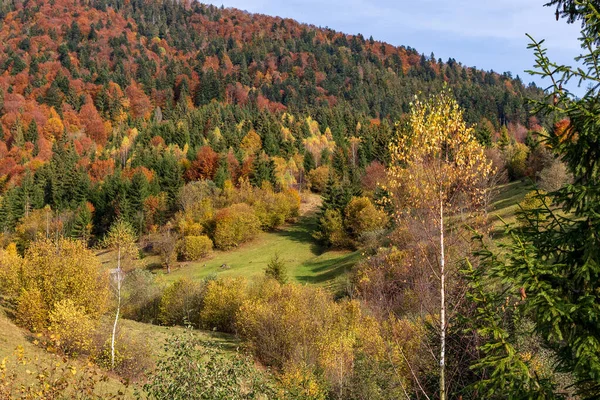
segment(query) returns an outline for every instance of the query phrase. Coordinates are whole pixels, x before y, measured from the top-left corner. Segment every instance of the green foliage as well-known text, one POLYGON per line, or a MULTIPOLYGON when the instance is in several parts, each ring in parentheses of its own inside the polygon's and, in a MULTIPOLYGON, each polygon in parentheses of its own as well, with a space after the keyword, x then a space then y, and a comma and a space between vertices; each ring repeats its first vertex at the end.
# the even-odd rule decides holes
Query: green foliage
POLYGON ((287 270, 285 262, 281 258, 277 252, 271 259, 268 264, 265 270, 265 275, 270 278, 274 279, 280 283, 285 284, 287 280, 287 270))
POLYGON ((203 284, 185 278, 181 278, 173 283, 165 289, 160 300, 159 313, 159 319, 161 323, 168 325, 189 325, 198 326, 203 295, 203 284))
POLYGON ((249 358, 240 354, 226 355, 217 345, 207 342, 199 342, 192 334, 185 334, 168 339, 164 347, 165 356, 158 361, 156 369, 149 376, 148 383, 144 385, 143 390, 147 398, 154 399, 189 400, 187 399, 226 400, 268 398, 274 398, 276 393, 272 383, 268 381, 264 374, 257 371, 249 358))
POLYGON ((123 296, 124 298, 122 310, 124 318, 131 319, 142 322, 150 323, 154 323, 158 321, 159 310, 161 298, 161 288, 155 280, 155 275, 151 272, 144 269, 136 269, 126 274, 123 284, 123 296))
POLYGON ((82 398, 93 400, 114 399, 123 398, 122 393, 112 393, 102 389, 107 379, 95 367, 85 366, 80 369, 76 363, 54 355, 51 360, 41 360, 36 357, 32 357, 26 354, 22 346, 18 346, 11 358, 7 357, 0 364, 0 397, 8 399, 53 399, 82 398), (25 374, 29 379, 25 383, 22 379, 25 374))
MULTIPOLYGON (((510 230, 510 242, 505 245, 506 255, 502 257, 488 253, 483 255, 483 261, 488 263, 489 274, 501 280, 510 294, 520 290, 522 299, 517 310, 534 322, 533 331, 541 337, 545 346, 555 350, 559 369, 572 374, 576 381, 576 388, 582 397, 597 398, 600 394, 600 327, 597 312, 600 307, 599 285, 600 279, 600 242, 597 234, 600 229, 598 215, 600 208, 600 163, 595 150, 598 139, 599 122, 597 117, 599 96, 595 89, 588 90, 582 97, 574 97, 566 88, 566 83, 572 79, 595 83, 600 77, 596 65, 600 52, 598 46, 600 15, 594 2, 554 1, 550 3, 569 6, 561 11, 571 19, 583 20, 581 43, 585 53, 579 58, 585 68, 573 68, 555 63, 549 60, 542 42, 532 41, 531 48, 535 51, 537 69, 532 73, 552 79, 553 84, 545 100, 536 104, 536 112, 540 115, 552 113, 561 118, 568 118, 566 128, 562 132, 552 131, 546 142, 566 165, 569 172, 573 174, 573 183, 548 195, 549 199, 531 210, 522 211, 527 223, 519 229, 510 230)), ((513 351, 505 351, 499 341, 510 337, 506 331, 498 333, 491 334, 484 348, 490 349, 482 361, 494 372, 491 387, 499 387, 506 375, 501 372, 507 363, 500 363, 503 358, 515 356, 513 351)), ((494 329, 494 320, 481 325, 483 329, 494 329)), ((523 368, 515 364, 510 364, 521 370, 520 375, 522 380, 527 377, 523 368)), ((497 310, 489 310, 490 318, 496 318, 497 310)), ((481 299, 484 294, 474 295, 481 299)))
POLYGON ((504 151, 507 162, 507 167, 509 175, 511 179, 515 180, 523 178, 526 174, 527 166, 527 159, 529 154, 529 150, 525 144, 519 143, 514 143, 506 147, 504 151))
POLYGON ((315 232, 313 235, 314 238, 324 243, 325 245, 335 247, 346 247, 351 243, 345 229, 342 218, 342 213, 338 210, 334 209, 330 209, 325 211, 324 215, 319 218, 319 226, 320 230, 315 232))

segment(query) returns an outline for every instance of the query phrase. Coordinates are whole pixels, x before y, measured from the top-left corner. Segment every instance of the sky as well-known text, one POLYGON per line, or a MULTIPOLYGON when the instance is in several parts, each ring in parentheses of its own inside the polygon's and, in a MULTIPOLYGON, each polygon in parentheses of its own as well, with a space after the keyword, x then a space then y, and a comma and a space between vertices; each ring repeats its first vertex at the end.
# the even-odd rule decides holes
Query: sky
MULTIPOLYGON (((366 38, 371 37, 395 45, 409 46, 426 55, 434 53, 435 57, 446 61, 450 56, 464 65, 499 72, 510 71, 514 76, 519 75, 526 84, 532 81, 545 88, 550 84, 524 72, 534 66, 534 51, 526 49, 529 42, 526 32, 537 40, 546 39, 545 45, 551 60, 569 65, 575 64, 573 58, 581 53, 578 40, 580 24, 568 24, 562 19, 555 21, 555 8, 543 7, 545 0, 351 0, 199 0, 219 6, 233 7, 252 12, 295 19, 301 22, 329 28, 349 34, 361 34, 366 38)), ((581 92, 574 84, 569 88, 576 93, 581 92)))

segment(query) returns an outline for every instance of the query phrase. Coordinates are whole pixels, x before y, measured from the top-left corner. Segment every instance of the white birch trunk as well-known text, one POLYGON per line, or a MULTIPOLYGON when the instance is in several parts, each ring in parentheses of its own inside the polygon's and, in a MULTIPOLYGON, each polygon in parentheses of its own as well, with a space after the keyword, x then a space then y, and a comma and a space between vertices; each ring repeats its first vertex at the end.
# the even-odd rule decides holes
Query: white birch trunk
POLYGON ((445 300, 445 260, 444 237, 444 223, 443 219, 444 215, 443 197, 440 195, 440 272, 441 284, 440 293, 441 297, 440 320, 440 340, 441 344, 440 355, 440 400, 446 400, 445 379, 445 345, 446 333, 445 300))
POLYGON ((120 312, 121 298, 121 249, 119 245, 118 254, 118 261, 116 274, 117 286, 117 291, 118 303, 112 332, 111 345, 111 369, 114 369, 115 365, 115 341, 117 325, 120 312))

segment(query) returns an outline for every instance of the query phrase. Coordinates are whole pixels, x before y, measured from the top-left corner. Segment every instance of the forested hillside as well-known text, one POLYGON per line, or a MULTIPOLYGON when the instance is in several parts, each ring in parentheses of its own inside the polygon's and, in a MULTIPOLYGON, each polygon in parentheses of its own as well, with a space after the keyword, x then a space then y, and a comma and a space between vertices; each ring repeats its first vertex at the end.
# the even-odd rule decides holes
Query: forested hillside
POLYGON ((267 179, 278 189, 305 188, 307 183, 317 192, 324 189, 330 168, 338 181, 351 182, 355 192, 367 165, 389 162, 388 145, 396 122, 407 110, 416 93, 436 92, 447 82, 465 111, 467 123, 478 123, 478 135, 486 144, 504 127, 522 141, 528 129, 538 129, 538 120, 529 119, 526 98, 541 97, 540 89, 525 86, 520 79, 466 67, 452 59, 445 62, 410 49, 302 24, 289 20, 193 3, 136 0, 131 2, 37 0, 5 2, 2 7, 0 75, 0 228, 12 232, 23 217, 48 205, 66 235, 89 238, 103 234, 118 216, 130 221, 140 233, 165 223, 179 207, 175 198, 185 182, 211 178, 221 189, 227 180, 237 187, 244 178, 259 187, 267 179), (325 165, 318 173, 308 173, 325 165))
POLYGON ((545 92, 515 76, 484 71, 413 50, 280 18, 188 2, 164 0, 13 0, 0 3, 0 399, 70 398, 383 400, 410 399, 600 399, 600 236, 599 92, 600 16, 595 0, 551 0, 558 20, 581 23, 582 69, 555 64, 547 56, 542 41, 530 40, 536 74, 553 82, 545 92), (582 98, 568 92, 575 79, 590 85, 582 98))

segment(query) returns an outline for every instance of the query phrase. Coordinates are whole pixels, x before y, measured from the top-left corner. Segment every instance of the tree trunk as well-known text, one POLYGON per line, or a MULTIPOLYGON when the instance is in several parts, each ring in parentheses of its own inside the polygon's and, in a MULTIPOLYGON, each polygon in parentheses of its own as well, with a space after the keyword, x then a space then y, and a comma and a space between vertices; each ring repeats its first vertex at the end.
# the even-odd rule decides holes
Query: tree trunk
POLYGON ((118 253, 117 278, 117 291, 118 303, 112 332, 111 345, 111 369, 115 370, 114 369, 115 365, 115 339, 118 320, 120 312, 121 298, 121 267, 120 263, 121 259, 121 249, 119 246, 118 253))
POLYGON ((445 295, 445 269, 444 234, 444 223, 443 219, 444 215, 443 198, 444 197, 440 196, 440 271, 441 285, 440 292, 441 296, 440 321, 440 342, 441 346, 440 353, 440 400, 446 400, 445 367, 445 342, 446 338, 445 295))

